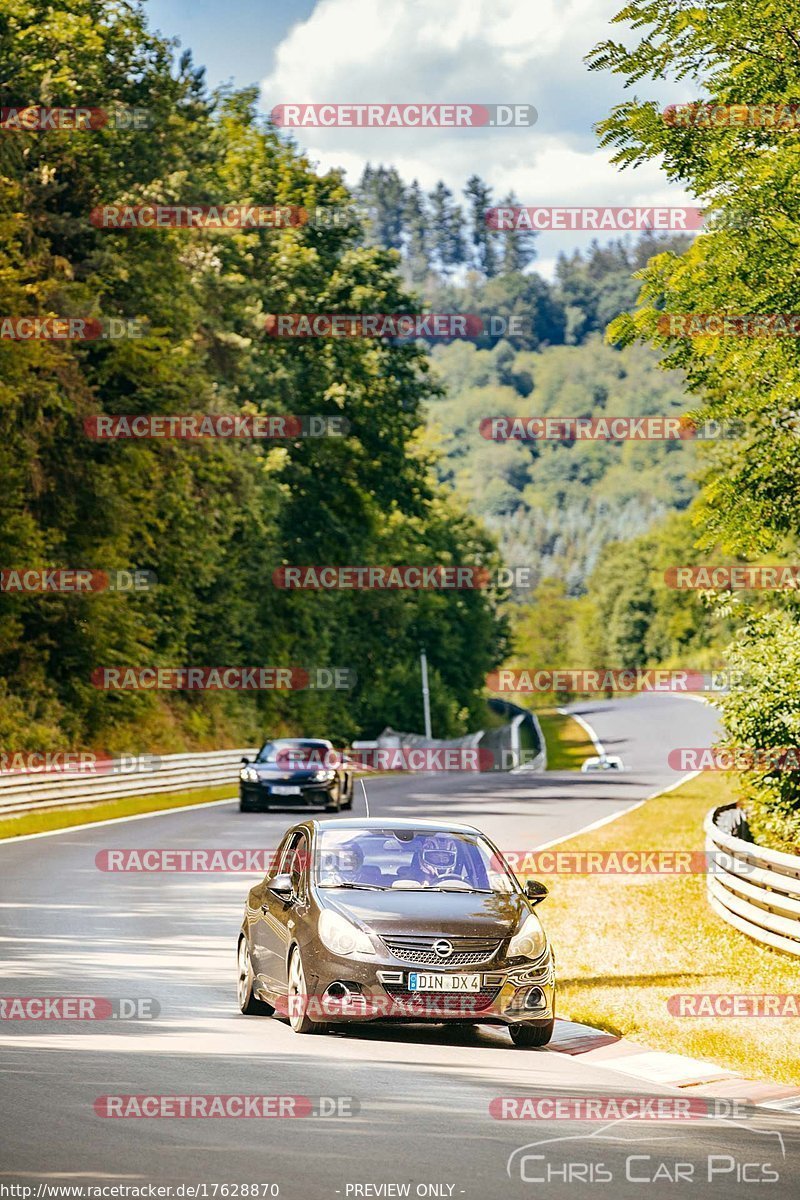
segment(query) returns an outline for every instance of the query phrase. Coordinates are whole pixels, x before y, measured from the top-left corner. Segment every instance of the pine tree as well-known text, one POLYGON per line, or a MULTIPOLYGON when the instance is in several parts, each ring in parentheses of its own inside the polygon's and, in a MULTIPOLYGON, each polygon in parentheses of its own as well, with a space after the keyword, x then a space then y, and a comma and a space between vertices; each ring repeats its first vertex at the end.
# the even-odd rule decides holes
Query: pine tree
MULTIPOLYGON (((503 240, 502 273, 507 274, 523 271, 536 257, 535 241, 538 233, 531 230, 509 230, 500 234, 503 240)), ((519 202, 512 191, 502 200, 502 207, 516 208, 519 202)))
POLYGON ((431 272, 430 250, 431 238, 424 194, 415 178, 406 192, 404 218, 404 222, 407 233, 405 252, 408 276, 413 284, 423 284, 431 272))
POLYGON ((464 234, 464 220, 461 207, 453 203, 453 194, 440 180, 429 196, 432 218, 432 244, 438 270, 446 276, 466 262, 466 252, 464 234))
POLYGON ((478 175, 473 175, 468 180, 463 192, 468 201, 469 227, 471 244, 469 260, 471 266, 487 278, 492 278, 499 272, 499 257, 497 247, 497 232, 489 228, 486 221, 487 210, 491 207, 492 189, 482 181, 478 175))

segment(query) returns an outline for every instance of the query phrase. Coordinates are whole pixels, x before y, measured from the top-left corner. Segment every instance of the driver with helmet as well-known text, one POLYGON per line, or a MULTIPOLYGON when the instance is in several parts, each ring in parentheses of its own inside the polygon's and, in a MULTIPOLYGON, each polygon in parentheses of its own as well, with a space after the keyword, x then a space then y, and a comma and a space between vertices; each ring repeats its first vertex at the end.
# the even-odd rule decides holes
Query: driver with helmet
POLYGON ((424 837, 414 851, 412 861, 409 866, 398 869, 397 878, 408 879, 434 887, 439 880, 446 878, 463 878, 463 870, 459 864, 460 855, 457 841, 448 835, 438 834, 424 837))

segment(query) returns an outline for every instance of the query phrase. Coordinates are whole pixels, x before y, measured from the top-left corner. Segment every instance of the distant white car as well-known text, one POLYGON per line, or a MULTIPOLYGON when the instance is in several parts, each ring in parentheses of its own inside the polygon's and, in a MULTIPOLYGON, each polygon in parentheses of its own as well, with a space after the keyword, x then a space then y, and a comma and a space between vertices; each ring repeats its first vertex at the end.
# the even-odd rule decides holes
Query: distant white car
POLYGON ((608 755, 591 756, 584 760, 581 767, 581 772, 607 771, 611 770, 618 771, 624 770, 622 759, 618 756, 608 755))

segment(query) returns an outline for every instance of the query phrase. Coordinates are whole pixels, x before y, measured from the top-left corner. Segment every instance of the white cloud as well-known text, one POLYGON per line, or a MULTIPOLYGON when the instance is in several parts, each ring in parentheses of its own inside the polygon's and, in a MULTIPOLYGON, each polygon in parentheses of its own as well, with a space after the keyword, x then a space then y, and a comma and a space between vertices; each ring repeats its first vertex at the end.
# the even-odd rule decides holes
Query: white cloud
MULTIPOLYGON (((416 178, 427 188, 441 178, 457 192, 470 174, 477 173, 494 186, 498 200, 512 189, 522 203, 577 205, 682 202, 689 198, 666 182, 654 164, 620 173, 597 146, 592 126, 623 98, 622 81, 605 72, 589 73, 582 59, 597 41, 609 36, 626 39, 625 27, 608 25, 622 0, 406 0, 400 5, 381 0, 320 0, 309 19, 291 29, 277 50, 274 69, 261 88, 265 108, 284 102, 415 102, 534 103, 539 120, 532 129, 300 129, 292 135, 322 169, 341 165, 352 183, 367 162, 393 164, 407 181, 416 178)), ((587 240, 583 235, 547 234, 538 240, 542 257, 587 240)), ((642 82, 636 91, 664 102, 687 98, 686 89, 642 82)))

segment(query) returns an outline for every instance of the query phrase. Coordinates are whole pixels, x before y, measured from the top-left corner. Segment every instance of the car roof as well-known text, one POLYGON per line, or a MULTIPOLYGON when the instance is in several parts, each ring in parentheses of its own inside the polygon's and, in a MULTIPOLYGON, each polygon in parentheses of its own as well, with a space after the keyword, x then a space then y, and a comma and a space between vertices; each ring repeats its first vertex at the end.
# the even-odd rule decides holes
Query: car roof
POLYGON ((477 828, 471 825, 442 820, 395 818, 391 817, 351 818, 320 820, 312 818, 302 824, 313 826, 317 830, 334 827, 338 829, 349 830, 377 831, 389 828, 406 829, 422 829, 440 832, 446 831, 484 836, 477 828))

